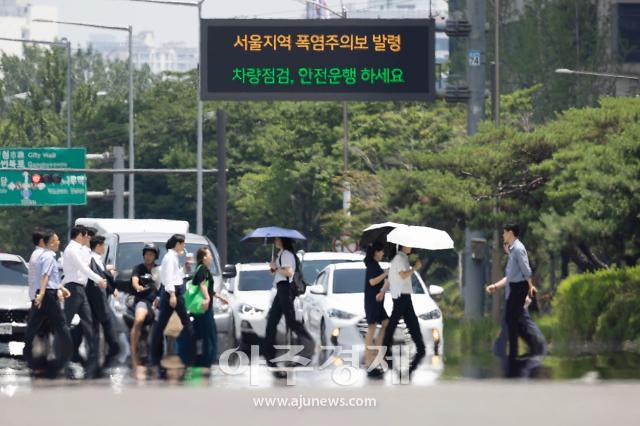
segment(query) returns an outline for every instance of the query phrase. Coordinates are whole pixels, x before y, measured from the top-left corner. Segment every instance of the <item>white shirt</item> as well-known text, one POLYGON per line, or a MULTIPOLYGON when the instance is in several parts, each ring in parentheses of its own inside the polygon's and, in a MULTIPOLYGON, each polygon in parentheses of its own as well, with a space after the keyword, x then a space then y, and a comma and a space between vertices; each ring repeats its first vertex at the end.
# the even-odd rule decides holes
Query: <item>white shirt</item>
POLYGON ((63 255, 63 269, 64 275, 63 284, 72 283, 76 283, 85 286, 89 279, 97 283, 104 279, 90 269, 91 253, 87 248, 74 240, 72 240, 65 249, 63 255))
MULTIPOLYGON (((294 254, 287 250, 281 250, 276 257, 275 261, 276 267, 281 268, 285 268, 290 267, 294 274, 296 270, 296 263, 295 259, 294 254)), ((273 286, 275 286, 278 282, 283 281, 290 281, 290 278, 284 275, 280 272, 277 272, 274 277, 273 286)))
POLYGON ((36 246, 30 257, 28 264, 29 267, 28 274, 29 296, 30 300, 35 299, 36 292, 39 288, 40 284, 36 282, 37 278, 37 273, 38 259, 45 249, 39 246, 36 246))
POLYGON ((93 258, 100 269, 100 270, 105 271, 106 269, 103 262, 102 257, 103 256, 98 253, 93 251, 91 253, 92 258, 93 258))
POLYGON ((173 249, 169 249, 162 259, 160 273, 160 278, 163 285, 167 292, 174 292, 176 286, 180 286, 183 285, 184 274, 180 266, 178 253, 173 249))
POLYGON ((408 271, 411 269, 408 256, 403 252, 399 251, 392 260, 390 264, 388 279, 390 286, 390 292, 393 299, 399 298, 401 294, 412 294, 412 276, 410 275, 406 278, 402 279, 399 272, 408 271))

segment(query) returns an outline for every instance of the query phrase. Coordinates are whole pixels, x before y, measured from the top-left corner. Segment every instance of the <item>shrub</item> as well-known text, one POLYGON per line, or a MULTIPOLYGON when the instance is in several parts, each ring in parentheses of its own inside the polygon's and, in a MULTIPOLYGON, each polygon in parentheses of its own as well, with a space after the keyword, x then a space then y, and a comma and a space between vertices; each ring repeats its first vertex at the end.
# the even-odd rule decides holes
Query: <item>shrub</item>
POLYGON ((625 342, 640 338, 640 266, 631 268, 606 270, 571 276, 562 282, 552 305, 557 329, 557 336, 567 343, 592 342, 618 346, 625 342))

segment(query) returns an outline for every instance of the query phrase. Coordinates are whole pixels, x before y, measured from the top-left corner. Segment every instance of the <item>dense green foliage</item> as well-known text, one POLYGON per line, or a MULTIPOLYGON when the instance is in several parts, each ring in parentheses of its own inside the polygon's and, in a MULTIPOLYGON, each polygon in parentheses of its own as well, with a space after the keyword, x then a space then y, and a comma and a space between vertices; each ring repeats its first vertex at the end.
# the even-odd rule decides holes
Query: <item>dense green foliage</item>
POLYGON ((640 340, 640 286, 640 267, 633 267, 601 271, 572 276, 561 283, 556 298, 553 303, 554 315, 545 327, 554 327, 553 335, 563 342, 592 342, 596 344, 620 347, 624 342, 640 340))

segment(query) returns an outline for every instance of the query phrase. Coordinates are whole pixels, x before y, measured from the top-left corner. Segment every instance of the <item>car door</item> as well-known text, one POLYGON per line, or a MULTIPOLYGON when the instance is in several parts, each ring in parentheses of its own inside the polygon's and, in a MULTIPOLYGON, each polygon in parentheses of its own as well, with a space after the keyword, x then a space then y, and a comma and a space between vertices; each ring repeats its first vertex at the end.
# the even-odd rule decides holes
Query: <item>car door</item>
MULTIPOLYGON (((315 330, 319 330, 323 314, 323 307, 326 296, 309 292, 308 296, 307 317, 311 328, 315 330)), ((328 285, 329 270, 328 269, 321 272, 318 276, 315 282, 316 285, 322 286, 325 292, 327 291, 328 285)))

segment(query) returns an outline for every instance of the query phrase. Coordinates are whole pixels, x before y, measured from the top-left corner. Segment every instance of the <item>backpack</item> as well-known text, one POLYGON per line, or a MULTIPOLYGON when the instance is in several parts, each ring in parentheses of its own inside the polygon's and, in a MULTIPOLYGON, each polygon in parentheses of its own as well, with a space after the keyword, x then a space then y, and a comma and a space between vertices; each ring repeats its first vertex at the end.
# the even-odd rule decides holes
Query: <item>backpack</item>
MULTIPOLYGON (((292 294, 294 298, 305 293, 307 284, 304 280, 303 272, 301 266, 301 264, 296 254, 293 254, 295 261, 295 272, 293 277, 289 281, 292 285, 292 294)), ((282 265, 281 261, 282 253, 278 260, 278 264, 282 265)))

